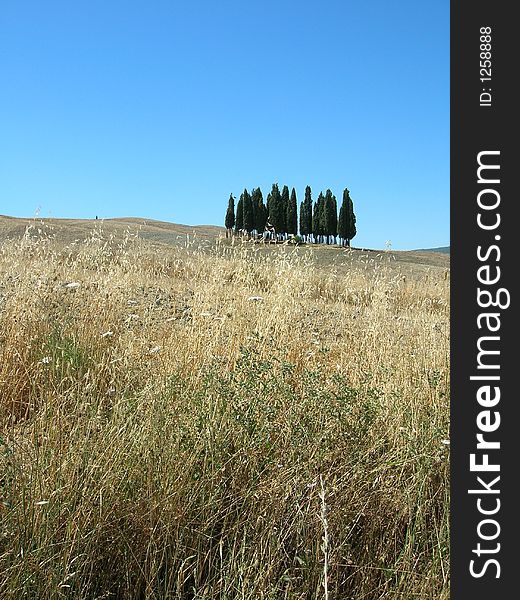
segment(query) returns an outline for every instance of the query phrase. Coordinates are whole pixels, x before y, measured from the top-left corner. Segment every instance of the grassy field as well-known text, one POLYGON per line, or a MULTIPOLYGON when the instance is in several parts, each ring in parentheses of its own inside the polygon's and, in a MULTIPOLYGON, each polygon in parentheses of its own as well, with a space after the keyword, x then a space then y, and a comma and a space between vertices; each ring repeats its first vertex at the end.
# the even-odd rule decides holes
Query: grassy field
POLYGON ((352 251, 333 248, 233 245, 218 240, 219 228, 191 233, 153 224, 136 235, 136 223, 34 222, 26 235, 24 222, 0 219, 0 599, 102 598, 259 599, 447 600, 449 592, 449 257, 443 254, 352 251))

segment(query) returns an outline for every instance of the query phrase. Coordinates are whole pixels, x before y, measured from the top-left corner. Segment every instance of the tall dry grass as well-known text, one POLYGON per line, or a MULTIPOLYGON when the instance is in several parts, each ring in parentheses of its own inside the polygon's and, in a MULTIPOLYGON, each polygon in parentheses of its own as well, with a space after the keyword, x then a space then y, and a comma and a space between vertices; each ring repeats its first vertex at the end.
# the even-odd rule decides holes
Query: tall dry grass
POLYGON ((243 246, 201 251, 194 247, 153 249, 130 234, 119 240, 97 228, 87 241, 63 246, 49 232, 32 228, 22 240, 0 245, 0 598, 38 598, 349 599, 448 599, 448 555, 449 303, 446 276, 436 271, 406 278, 380 261, 353 264, 346 273, 319 267, 312 250, 282 248, 267 252, 243 246))

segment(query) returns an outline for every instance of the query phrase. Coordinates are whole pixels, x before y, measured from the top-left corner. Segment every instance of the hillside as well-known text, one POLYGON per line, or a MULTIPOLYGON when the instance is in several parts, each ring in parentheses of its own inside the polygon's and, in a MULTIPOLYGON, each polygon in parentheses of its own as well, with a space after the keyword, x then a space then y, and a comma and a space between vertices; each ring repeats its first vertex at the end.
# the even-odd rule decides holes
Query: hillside
POLYGON ((437 247, 433 248, 421 249, 415 250, 418 252, 433 252, 437 253, 450 254, 451 250, 451 246, 444 246, 442 247, 437 247))
POLYGON ((219 228, 191 228, 141 220, 37 222, 19 242, 29 220, 1 218, 0 257, 0 505, 3 538, 0 554, 0 598, 21 598, 230 599, 257 600, 320 598, 325 576, 333 599, 396 600, 411 598, 447 600, 449 593, 449 287, 448 256, 440 254, 353 250, 311 245, 298 247, 218 241, 219 228))
MULTIPOLYGON (((113 237, 121 240, 128 232, 152 243, 179 246, 187 245, 209 249, 215 248, 218 240, 226 244, 231 243, 225 239, 225 228, 211 225, 192 226, 147 219, 130 217, 113 219, 96 220, 39 218, 35 219, 0 216, 0 240, 21 238, 29 226, 33 226, 33 235, 38 235, 38 229, 46 235, 51 235, 63 243, 70 243, 87 239, 97 230, 102 232, 103 237, 113 237)), ((372 264, 387 263, 400 269, 420 271, 433 267, 441 269, 450 269, 450 256, 442 249, 403 251, 387 251, 361 248, 343 249, 333 246, 310 244, 291 249, 305 256, 312 254, 311 260, 324 267, 332 267, 340 270, 350 267, 353 263, 372 264)), ((270 254, 287 251, 283 245, 271 246, 258 245, 258 252, 270 254)), ((235 239, 233 243, 249 245, 250 242, 235 239)))
POLYGON ((65 241, 82 240, 91 235, 94 228, 100 228, 107 233, 122 234, 126 231, 138 232, 141 237, 157 242, 174 244, 178 243, 180 238, 185 241, 187 235, 194 236, 207 240, 213 240, 225 233, 224 228, 215 226, 191 226, 146 219, 130 217, 103 220, 87 219, 19 218, 0 215, 0 239, 11 239, 21 237, 28 226, 40 227, 44 225, 54 233, 58 239, 65 241))

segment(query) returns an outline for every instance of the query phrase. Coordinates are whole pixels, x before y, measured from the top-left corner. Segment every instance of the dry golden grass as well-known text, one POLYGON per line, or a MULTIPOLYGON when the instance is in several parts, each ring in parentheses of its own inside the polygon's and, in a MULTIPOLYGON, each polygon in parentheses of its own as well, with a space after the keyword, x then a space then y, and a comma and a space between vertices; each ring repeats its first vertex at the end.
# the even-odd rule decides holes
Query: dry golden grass
POLYGON ((0 244, 0 598, 214 598, 447 599, 449 595, 449 444, 449 283, 446 269, 417 269, 414 278, 382 260, 353 261, 343 252, 348 267, 320 267, 312 249, 265 252, 245 244, 232 247, 219 244, 204 251, 192 247, 153 247, 129 233, 121 239, 95 229, 85 241, 62 243, 46 228, 0 244))

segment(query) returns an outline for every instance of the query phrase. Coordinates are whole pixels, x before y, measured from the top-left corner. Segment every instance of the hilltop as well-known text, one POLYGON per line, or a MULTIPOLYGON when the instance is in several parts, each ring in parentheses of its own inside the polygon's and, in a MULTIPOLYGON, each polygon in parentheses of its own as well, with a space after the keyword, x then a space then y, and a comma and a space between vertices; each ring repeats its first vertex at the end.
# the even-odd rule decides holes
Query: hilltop
POLYGON ((17 238, 23 235, 27 227, 31 225, 37 227, 43 224, 52 229, 56 237, 65 241, 81 240, 91 235, 93 228, 97 227, 108 233, 122 234, 127 230, 138 232, 145 239, 157 242, 175 244, 181 238, 185 241, 186 235, 195 236, 207 240, 214 240, 225 233, 225 229, 221 227, 208 225, 192 226, 134 217, 128 217, 108 219, 68 219, 46 218, 19 218, 0 215, 0 240, 8 238, 17 238))
POLYGON ((415 250, 418 252, 434 252, 439 253, 450 254, 451 250, 451 246, 444 246, 442 247, 437 247, 433 248, 421 249, 415 250))
MULTIPOLYGON (((225 228, 212 225, 203 225, 193 226, 136 217, 105 219, 18 218, 0 215, 0 242, 7 239, 20 239, 30 225, 38 235, 38 229, 54 236, 57 240, 67 244, 76 241, 82 241, 91 236, 96 229, 102 231, 105 236, 113 236, 117 239, 128 233, 136 235, 154 245, 184 246, 188 244, 207 249, 214 248, 219 240, 224 243, 230 243, 225 237, 225 228)), ((449 247, 447 253, 445 248, 404 251, 391 251, 363 248, 341 249, 335 246, 307 244, 295 250, 306 254, 310 248, 313 252, 312 260, 324 267, 330 266, 341 270, 348 267, 353 263, 385 262, 397 267, 420 272, 430 268, 450 269, 449 247)), ((259 246, 257 251, 270 253, 283 251, 283 246, 259 246)), ((249 243, 235 238, 234 244, 249 243)))

